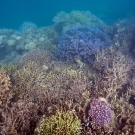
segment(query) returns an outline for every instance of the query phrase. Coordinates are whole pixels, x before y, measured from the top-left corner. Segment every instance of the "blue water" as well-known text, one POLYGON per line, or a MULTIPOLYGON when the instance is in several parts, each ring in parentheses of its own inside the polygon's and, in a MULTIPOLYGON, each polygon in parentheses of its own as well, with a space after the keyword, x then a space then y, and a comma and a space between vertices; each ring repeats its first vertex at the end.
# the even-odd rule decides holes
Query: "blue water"
POLYGON ((32 22, 39 26, 39 27, 53 24, 52 20, 55 15, 59 12, 61 11, 70 12, 73 10, 86 11, 90 11, 90 12, 106 22, 110 24, 120 19, 122 19, 131 16, 135 16, 135 0, 85 0, 48 0, 50 1, 44 0, 0 0, 0 28, 7 28, 18 29, 24 21, 32 22))

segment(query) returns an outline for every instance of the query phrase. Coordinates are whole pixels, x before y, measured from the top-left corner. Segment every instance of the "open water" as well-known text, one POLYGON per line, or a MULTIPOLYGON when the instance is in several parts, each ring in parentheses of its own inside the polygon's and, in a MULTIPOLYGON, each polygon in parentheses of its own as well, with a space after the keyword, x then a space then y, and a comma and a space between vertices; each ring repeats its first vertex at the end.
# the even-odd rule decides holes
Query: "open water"
POLYGON ((129 16, 135 15, 135 0, 47 0, 0 0, 0 28, 16 28, 16 29, 25 21, 32 22, 36 24, 36 25, 40 27, 41 26, 51 25, 53 23, 52 20, 55 15, 59 12, 61 11, 70 12, 73 10, 86 11, 90 11, 90 12, 98 17, 108 23, 113 23, 113 22, 126 17, 129 16))

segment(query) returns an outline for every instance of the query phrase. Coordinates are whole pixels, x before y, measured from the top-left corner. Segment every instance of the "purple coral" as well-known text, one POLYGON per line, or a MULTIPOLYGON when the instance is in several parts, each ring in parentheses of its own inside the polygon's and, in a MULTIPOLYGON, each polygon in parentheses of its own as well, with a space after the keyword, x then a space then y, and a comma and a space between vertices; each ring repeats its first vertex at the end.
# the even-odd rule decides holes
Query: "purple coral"
POLYGON ((66 31, 66 33, 61 37, 59 42, 57 46, 57 49, 55 53, 55 59, 59 60, 63 60, 67 61, 72 60, 80 60, 83 62, 87 63, 91 63, 93 60, 93 56, 99 49, 108 45, 110 45, 111 42, 107 35, 99 29, 97 28, 90 28, 86 26, 76 26, 66 31))
POLYGON ((91 117, 93 122, 94 122, 100 125, 104 125, 109 123, 112 117, 112 115, 111 108, 108 106, 106 105, 108 104, 102 103, 100 99, 93 99, 91 103, 90 104, 90 109, 88 113, 89 117, 91 117))

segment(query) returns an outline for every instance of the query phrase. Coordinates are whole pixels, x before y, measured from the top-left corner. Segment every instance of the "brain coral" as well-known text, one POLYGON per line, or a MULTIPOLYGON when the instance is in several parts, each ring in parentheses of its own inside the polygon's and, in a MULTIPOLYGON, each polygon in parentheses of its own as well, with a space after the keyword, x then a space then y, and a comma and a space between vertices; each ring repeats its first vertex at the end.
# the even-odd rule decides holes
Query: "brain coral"
POLYGON ((66 31, 66 33, 61 37, 56 49, 55 56, 54 56, 56 60, 63 60, 67 61, 72 60, 80 60, 86 63, 91 63, 93 59, 94 54, 102 47, 104 47, 108 45, 110 45, 111 42, 107 35, 103 32, 97 28, 88 28, 90 27, 79 25, 81 26, 76 26, 66 31))

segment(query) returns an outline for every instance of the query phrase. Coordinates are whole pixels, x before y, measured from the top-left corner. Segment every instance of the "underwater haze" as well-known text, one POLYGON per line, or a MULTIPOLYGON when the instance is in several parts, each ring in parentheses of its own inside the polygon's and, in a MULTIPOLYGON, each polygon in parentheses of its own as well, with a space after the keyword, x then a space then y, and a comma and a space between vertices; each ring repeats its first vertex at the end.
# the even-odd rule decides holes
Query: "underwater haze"
POLYGON ((0 135, 102 135, 135 135, 135 0, 47 0, 0 0, 0 135))
POLYGON ((52 23, 52 19, 57 13, 61 11, 70 12, 73 10, 85 11, 89 11, 101 19, 108 23, 112 23, 117 20, 120 19, 124 18, 128 16, 132 16, 135 15, 135 1, 133 0, 58 0, 52 0, 48 1, 44 0, 11 0, 13 1, 5 0, 0 0, 0 28, 12 28, 12 29, 20 27, 21 24, 25 21, 32 22, 36 24, 36 25, 40 27, 41 26, 51 25, 52 23))

